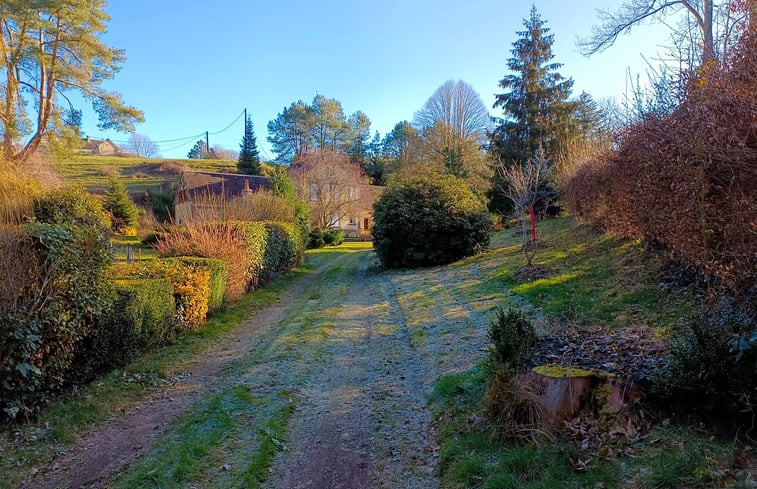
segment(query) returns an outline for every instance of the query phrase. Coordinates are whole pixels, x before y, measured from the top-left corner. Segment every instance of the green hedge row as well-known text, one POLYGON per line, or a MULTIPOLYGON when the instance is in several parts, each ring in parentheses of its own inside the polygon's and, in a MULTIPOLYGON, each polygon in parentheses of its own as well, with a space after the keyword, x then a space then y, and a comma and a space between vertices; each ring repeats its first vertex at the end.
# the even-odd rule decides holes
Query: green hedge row
MULTIPOLYGON (((6 279, 0 286, 0 420, 30 417, 64 386, 91 379, 99 373, 125 365, 147 351, 170 342, 181 331, 198 329, 205 323, 207 313, 222 306, 227 290, 227 263, 220 259, 183 256, 112 265, 105 231, 100 223, 83 219, 72 222, 60 219, 55 223, 0 228, 0 272, 6 279)), ((287 222, 234 223, 243 236, 244 254, 250 258, 247 274, 248 290, 270 281, 302 262, 304 242, 300 229, 287 222)))

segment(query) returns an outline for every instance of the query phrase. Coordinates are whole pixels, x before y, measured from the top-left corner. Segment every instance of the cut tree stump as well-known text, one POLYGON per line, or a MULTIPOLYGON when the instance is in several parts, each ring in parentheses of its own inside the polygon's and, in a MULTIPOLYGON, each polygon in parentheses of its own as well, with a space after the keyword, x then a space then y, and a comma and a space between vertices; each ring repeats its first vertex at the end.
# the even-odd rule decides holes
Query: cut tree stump
POLYGON ((640 386, 630 381, 623 381, 606 372, 595 371, 557 366, 536 366, 531 371, 521 374, 521 379, 532 384, 536 392, 541 398, 545 408, 554 421, 563 421, 571 419, 586 406, 587 402, 592 395, 597 404, 596 408, 603 412, 616 413, 628 410, 642 399, 644 394, 640 386))

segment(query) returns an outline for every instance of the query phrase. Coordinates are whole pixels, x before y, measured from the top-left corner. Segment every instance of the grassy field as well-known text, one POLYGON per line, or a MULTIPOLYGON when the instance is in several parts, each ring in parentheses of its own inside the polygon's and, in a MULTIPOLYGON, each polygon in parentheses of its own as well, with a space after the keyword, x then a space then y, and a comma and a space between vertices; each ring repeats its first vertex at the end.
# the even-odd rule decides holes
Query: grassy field
MULTIPOLYGON (((698 425, 694 426, 672 422, 659 423, 649 435, 625 446, 610 446, 602 453, 583 450, 571 439, 533 446, 501 441, 483 416, 483 398, 488 386, 481 363, 472 369, 444 376, 436 383, 430 399, 438 429, 440 447, 438 468, 445 488, 533 489, 594 488, 684 488, 755 487, 746 472, 734 470, 735 446, 732 439, 722 439, 698 425)), ((538 253, 534 262, 557 270, 556 274, 548 278, 520 282, 513 275, 526 262, 520 250, 520 240, 507 230, 494 235, 492 248, 485 254, 450 265, 444 273, 452 277, 447 292, 484 311, 495 305, 512 306, 522 309, 543 332, 556 331, 569 325, 583 324, 622 328, 640 325, 650 325, 662 338, 677 324, 690 320, 698 310, 691 290, 661 290, 656 272, 662 261, 642 249, 640 243, 619 239, 576 224, 569 217, 545 222, 541 231, 546 247, 538 253)))
POLYGON ((107 187, 109 180, 112 176, 120 176, 131 193, 158 188, 165 182, 178 182, 179 176, 182 169, 200 171, 236 173, 236 161, 195 159, 151 159, 135 157, 95 156, 74 155, 54 163, 53 167, 64 180, 73 184, 84 186, 88 191, 96 193, 102 192, 107 187))

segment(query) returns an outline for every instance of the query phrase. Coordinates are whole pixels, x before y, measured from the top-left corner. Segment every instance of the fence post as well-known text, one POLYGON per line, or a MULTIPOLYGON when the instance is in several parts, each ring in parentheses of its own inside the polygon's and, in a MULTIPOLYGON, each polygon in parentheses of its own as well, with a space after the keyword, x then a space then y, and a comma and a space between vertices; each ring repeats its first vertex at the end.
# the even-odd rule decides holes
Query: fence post
POLYGON ((127 263, 130 263, 134 261, 134 257, 133 248, 130 244, 126 244, 126 259, 127 263))

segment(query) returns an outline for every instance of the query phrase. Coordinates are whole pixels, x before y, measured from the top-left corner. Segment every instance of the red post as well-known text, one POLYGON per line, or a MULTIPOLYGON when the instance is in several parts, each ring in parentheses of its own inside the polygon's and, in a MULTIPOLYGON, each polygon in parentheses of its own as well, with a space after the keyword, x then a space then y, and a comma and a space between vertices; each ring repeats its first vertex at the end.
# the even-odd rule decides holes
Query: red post
POLYGON ((538 239, 536 226, 535 222, 535 218, 534 207, 530 205, 529 209, 531 224, 531 228, 533 241, 537 241, 538 239))

